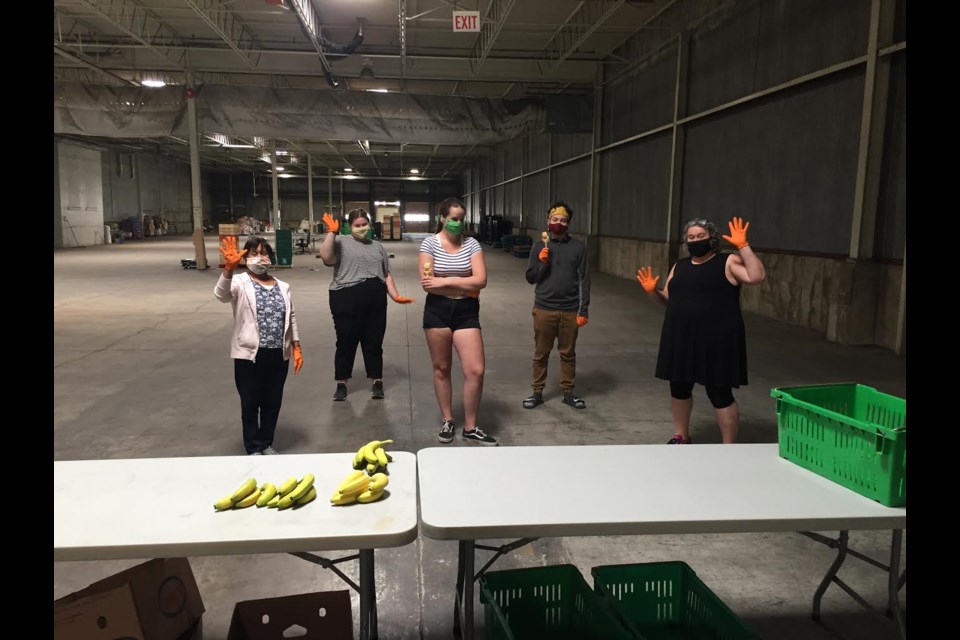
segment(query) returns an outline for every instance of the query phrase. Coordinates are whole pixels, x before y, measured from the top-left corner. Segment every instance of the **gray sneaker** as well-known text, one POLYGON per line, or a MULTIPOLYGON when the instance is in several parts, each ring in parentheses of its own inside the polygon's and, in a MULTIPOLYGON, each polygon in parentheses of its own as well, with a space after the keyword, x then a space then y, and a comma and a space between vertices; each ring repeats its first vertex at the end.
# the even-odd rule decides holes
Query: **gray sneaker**
POLYGON ((256 455, 262 455, 262 453, 260 452, 255 452, 247 454, 251 456, 256 455))
POLYGON ((279 455, 277 451, 271 446, 267 446, 262 452, 263 455, 279 455))

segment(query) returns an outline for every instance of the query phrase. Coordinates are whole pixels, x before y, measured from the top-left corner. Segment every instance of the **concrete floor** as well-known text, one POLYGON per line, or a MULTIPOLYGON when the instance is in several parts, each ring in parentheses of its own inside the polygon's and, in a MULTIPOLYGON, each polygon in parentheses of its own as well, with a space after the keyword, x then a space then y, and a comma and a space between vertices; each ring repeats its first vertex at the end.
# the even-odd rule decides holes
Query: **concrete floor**
MULTIPOLYGON (((184 238, 155 238, 134 243, 54 251, 54 460, 227 455, 243 455, 238 402, 228 350, 232 314, 211 293, 220 270, 182 270, 179 260, 193 257, 192 245, 184 238)), ((590 324, 580 333, 576 392, 588 402, 584 412, 559 403, 558 359, 552 358, 545 405, 531 411, 520 406, 528 391, 533 339, 529 311, 534 293, 523 277, 525 261, 487 247, 489 283, 481 298, 487 369, 480 425, 508 445, 664 443, 672 433, 667 384, 653 378, 662 314, 631 281, 594 273, 590 324)), ((418 299, 411 306, 390 304, 388 331, 384 344, 386 400, 371 402, 359 354, 348 402, 332 403, 334 338, 326 291, 331 274, 313 255, 296 256, 294 268, 277 271, 292 287, 306 362, 301 375, 289 376, 275 444, 280 453, 352 451, 371 438, 394 438, 393 449, 411 451, 436 445, 439 415, 431 382, 430 362, 421 327, 423 293, 417 285, 417 242, 387 243, 400 292, 418 299)), ((879 640, 896 637, 892 626, 866 612, 833 585, 824 600, 825 625, 810 621, 811 598, 835 553, 795 533, 548 539, 537 541, 500 560, 494 570, 572 562, 588 577, 592 565, 674 560, 686 561, 721 599, 765 638, 879 640)), ((880 348, 840 346, 809 330, 750 315, 746 317, 751 383, 736 393, 742 415, 741 442, 776 442, 777 432, 771 386, 856 381, 904 397, 906 360, 880 348)), ((376 553, 381 638, 451 638, 457 545, 420 538, 410 546, 376 553)), ((204 638, 224 640, 236 601, 345 588, 332 573, 288 555, 191 558, 206 608, 204 638)), ((137 563, 138 561, 55 563, 54 599, 137 563)), ((840 575, 877 607, 885 605, 884 573, 850 559, 840 575)), ((720 442, 704 391, 697 387, 691 433, 698 443, 720 442)), ((889 533, 853 532, 852 547, 879 559, 889 559, 889 533)), ((483 478, 451 478, 467 489, 483 489, 483 478)), ((207 238, 207 258, 217 265, 216 237, 207 238)), ((482 606, 477 598, 478 628, 483 628, 482 606)), ((665 478, 657 491, 670 492, 670 478, 665 478)), ((355 632, 359 601, 353 593, 355 632)))

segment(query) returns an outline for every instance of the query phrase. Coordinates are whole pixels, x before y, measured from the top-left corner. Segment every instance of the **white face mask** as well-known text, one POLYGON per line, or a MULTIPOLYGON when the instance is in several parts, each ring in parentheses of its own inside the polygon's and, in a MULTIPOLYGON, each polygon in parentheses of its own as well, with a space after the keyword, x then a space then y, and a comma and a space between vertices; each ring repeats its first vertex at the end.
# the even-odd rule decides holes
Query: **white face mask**
POLYGON ((248 258, 246 265, 248 270, 257 275, 264 275, 268 272, 270 264, 269 260, 270 259, 258 256, 248 258))

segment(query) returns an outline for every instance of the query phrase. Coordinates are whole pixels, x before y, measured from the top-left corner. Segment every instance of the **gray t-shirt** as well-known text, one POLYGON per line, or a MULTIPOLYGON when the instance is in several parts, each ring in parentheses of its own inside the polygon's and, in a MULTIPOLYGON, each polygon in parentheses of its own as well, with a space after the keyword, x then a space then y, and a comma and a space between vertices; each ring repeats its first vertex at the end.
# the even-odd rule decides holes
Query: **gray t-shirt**
POLYGON ((330 290, 337 290, 349 287, 371 278, 378 278, 383 282, 390 268, 388 255, 382 244, 376 241, 361 242, 348 235, 336 235, 335 240, 335 250, 336 260, 333 279, 329 287, 330 290))

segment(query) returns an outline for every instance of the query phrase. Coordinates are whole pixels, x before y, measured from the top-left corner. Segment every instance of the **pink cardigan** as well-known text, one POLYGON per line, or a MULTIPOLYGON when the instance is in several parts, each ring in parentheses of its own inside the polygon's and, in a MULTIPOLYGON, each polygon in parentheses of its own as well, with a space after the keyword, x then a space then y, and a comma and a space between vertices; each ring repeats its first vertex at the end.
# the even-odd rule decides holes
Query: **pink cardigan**
MULTIPOLYGON (((222 273, 214 289, 215 297, 222 302, 231 302, 234 315, 234 326, 231 341, 230 358, 254 361, 259 345, 259 330, 257 322, 256 301, 253 281, 248 273, 242 272, 228 279, 222 273)), ((291 357, 293 341, 299 341, 297 324, 289 284, 277 279, 276 283, 284 300, 286 309, 283 340, 283 356, 286 361, 291 357)))

